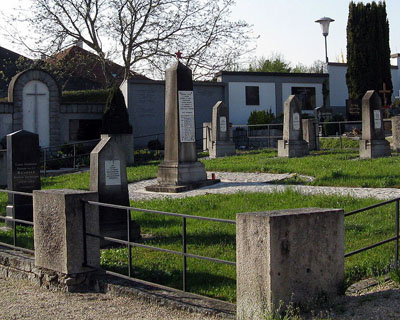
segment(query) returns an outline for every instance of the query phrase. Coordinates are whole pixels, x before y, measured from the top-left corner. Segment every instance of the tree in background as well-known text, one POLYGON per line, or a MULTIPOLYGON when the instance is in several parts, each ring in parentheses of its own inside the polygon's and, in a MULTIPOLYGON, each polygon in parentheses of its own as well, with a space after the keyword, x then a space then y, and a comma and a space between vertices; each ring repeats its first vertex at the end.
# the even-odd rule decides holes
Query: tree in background
POLYGON ((125 67, 125 79, 131 78, 131 70, 155 76, 164 72, 166 66, 179 50, 183 52, 182 62, 192 69, 195 78, 206 77, 228 66, 231 61, 238 61, 241 56, 248 54, 251 47, 251 28, 245 21, 233 21, 229 19, 231 7, 235 0, 83 0, 31 0, 32 6, 30 10, 23 10, 9 23, 10 29, 18 21, 30 22, 31 30, 37 32, 33 45, 29 39, 32 35, 25 37, 11 29, 8 33, 16 42, 27 47, 33 52, 50 56, 72 45, 77 41, 81 41, 95 53, 101 63, 105 76, 109 76, 107 60, 115 60, 125 67))
POLYGON ((367 90, 381 90, 384 82, 388 90, 393 90, 390 67, 389 27, 389 24, 387 19, 385 2, 374 2, 366 4, 350 2, 349 7, 349 12, 347 30, 347 58, 348 68, 346 78, 350 99, 360 101, 367 90))
POLYGON ((266 58, 262 56, 258 58, 256 56, 251 62, 247 71, 252 72, 270 72, 291 73, 289 72, 298 73, 323 73, 323 69, 324 63, 318 60, 314 62, 311 66, 306 66, 302 64, 298 64, 294 67, 292 67, 290 62, 287 62, 281 54, 272 54, 270 57, 266 58))

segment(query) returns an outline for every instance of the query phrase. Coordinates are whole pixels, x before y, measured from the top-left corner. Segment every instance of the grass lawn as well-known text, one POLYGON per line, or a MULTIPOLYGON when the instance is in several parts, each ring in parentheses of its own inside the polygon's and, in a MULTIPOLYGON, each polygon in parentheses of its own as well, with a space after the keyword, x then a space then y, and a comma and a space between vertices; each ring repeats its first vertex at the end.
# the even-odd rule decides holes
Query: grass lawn
POLYGON ((317 179, 311 185, 330 186, 361 187, 376 187, 380 188, 389 187, 400 187, 400 157, 396 154, 391 157, 363 160, 359 160, 357 151, 343 149, 345 150, 325 151, 312 152, 310 156, 299 158, 277 158, 277 151, 273 150, 260 150, 244 152, 240 155, 209 160, 201 160, 205 165, 207 170, 216 171, 260 172, 273 173, 294 173, 312 176, 317 179))

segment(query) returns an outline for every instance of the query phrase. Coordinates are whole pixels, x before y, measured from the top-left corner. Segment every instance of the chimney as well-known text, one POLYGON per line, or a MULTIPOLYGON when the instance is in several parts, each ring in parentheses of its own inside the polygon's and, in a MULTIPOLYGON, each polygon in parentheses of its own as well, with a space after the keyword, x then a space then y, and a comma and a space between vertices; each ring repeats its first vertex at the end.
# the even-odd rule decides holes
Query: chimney
POLYGON ((76 41, 76 46, 81 47, 79 48, 83 48, 83 42, 81 39, 76 41))

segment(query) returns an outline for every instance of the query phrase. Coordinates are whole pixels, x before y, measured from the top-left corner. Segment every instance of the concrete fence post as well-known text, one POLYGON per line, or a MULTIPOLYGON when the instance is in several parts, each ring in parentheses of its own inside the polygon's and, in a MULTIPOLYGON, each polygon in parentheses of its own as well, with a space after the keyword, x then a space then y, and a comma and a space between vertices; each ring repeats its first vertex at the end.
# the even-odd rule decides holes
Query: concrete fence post
POLYGON ((340 209, 307 208, 253 213, 241 213, 236 215, 237 269, 237 319, 264 319, 268 312, 292 302, 298 304, 305 304, 323 297, 330 297, 342 293, 344 281, 344 212, 340 209))
MULTIPOLYGON (((86 241, 87 257, 87 265, 98 268, 100 264, 100 240, 92 237, 84 237, 83 232, 83 204, 81 200, 97 201, 98 197, 96 192, 92 192, 62 189, 63 190, 33 190, 34 241, 35 251, 35 266, 48 269, 64 275, 72 275, 81 274, 94 270, 91 268, 84 266, 84 241, 86 241)), ((99 226, 98 207, 89 205, 85 205, 86 232, 97 234, 99 233, 99 226)))

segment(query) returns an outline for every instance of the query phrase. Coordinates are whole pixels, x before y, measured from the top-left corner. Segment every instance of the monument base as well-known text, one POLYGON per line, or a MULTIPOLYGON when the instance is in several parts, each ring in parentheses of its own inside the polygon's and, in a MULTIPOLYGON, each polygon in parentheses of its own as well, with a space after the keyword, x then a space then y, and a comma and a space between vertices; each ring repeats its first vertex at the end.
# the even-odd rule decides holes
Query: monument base
POLYGON ((156 192, 177 193, 184 192, 192 190, 211 185, 215 184, 220 182, 220 179, 216 179, 212 180, 211 179, 207 179, 207 180, 202 181, 185 185, 155 185, 147 186, 145 189, 148 191, 156 192))
POLYGON ((157 179, 159 185, 186 185, 196 183, 207 180, 207 176, 204 165, 200 162, 187 162, 179 163, 175 161, 164 161, 159 167, 157 179))
POLYGON ((391 151, 389 142, 386 140, 360 140, 360 145, 359 149, 360 155, 360 159, 369 159, 374 158, 391 156, 391 151))
POLYGON ((309 151, 307 142, 303 140, 296 141, 286 140, 278 140, 278 157, 285 157, 289 158, 296 157, 302 157, 308 155, 309 155, 309 151))
POLYGON ((236 154, 235 146, 236 145, 232 142, 212 141, 212 146, 209 152, 210 152, 210 158, 215 158, 227 156, 231 156, 236 154))
POLYGON ((157 179, 159 184, 146 187, 146 191, 177 193, 187 191, 205 186, 211 185, 220 182, 220 180, 207 180, 207 176, 204 165, 198 161, 194 162, 179 163, 174 161, 164 161, 159 167, 157 179))

